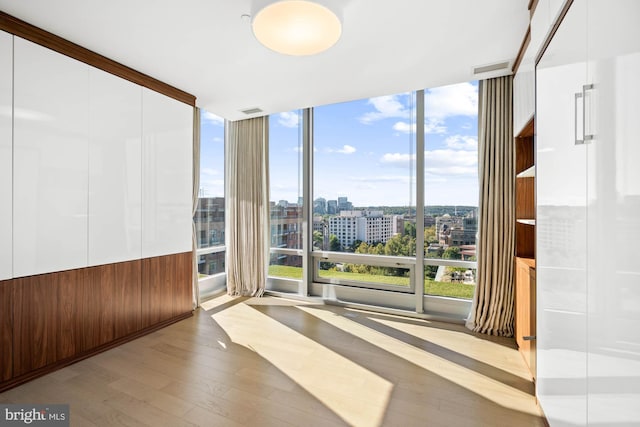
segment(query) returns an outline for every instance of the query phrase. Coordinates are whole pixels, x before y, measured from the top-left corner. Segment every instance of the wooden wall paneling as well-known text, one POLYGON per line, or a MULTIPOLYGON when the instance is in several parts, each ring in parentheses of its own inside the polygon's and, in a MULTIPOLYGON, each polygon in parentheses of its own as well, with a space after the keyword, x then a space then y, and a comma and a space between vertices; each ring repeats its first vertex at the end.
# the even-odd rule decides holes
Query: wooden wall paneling
POLYGON ((81 325, 82 332, 81 337, 81 343, 82 351, 86 351, 92 349, 108 342, 114 339, 114 331, 115 315, 114 311, 115 303, 113 297, 115 285, 115 268, 114 264, 107 264, 86 269, 86 280, 83 287, 81 325))
POLYGON ((54 362, 56 357, 55 332, 58 321, 56 316, 58 301, 57 288, 53 273, 16 279, 13 281, 14 289, 14 326, 13 345, 14 353, 13 358, 14 376, 21 375, 54 362))
POLYGON ((13 302, 12 281, 0 281, 0 382, 10 379, 13 375, 13 323, 12 319, 14 306, 13 302))
POLYGON ((160 299, 161 295, 161 284, 162 272, 160 271, 161 263, 160 257, 155 257, 151 258, 146 258, 142 260, 141 287, 141 320, 143 329, 159 321, 161 317, 159 312, 161 303, 160 299))
POLYGON ((88 269, 73 269, 52 274, 56 289, 56 299, 50 302, 55 304, 53 311, 54 318, 57 322, 55 329, 56 355, 54 362, 74 356, 82 351, 82 342, 83 332, 82 328, 83 320, 82 316, 83 306, 83 285, 87 280, 88 269))
POLYGON ((174 316, 176 316, 191 311, 193 298, 192 297, 193 288, 192 284, 193 264, 193 252, 188 252, 179 255, 177 259, 178 265, 177 264, 175 284, 176 287, 175 296, 176 305, 174 307, 174 316))
POLYGON ((142 328, 146 327, 175 317, 191 311, 191 260, 192 252, 142 259, 142 296, 142 328))
POLYGON ((114 302, 114 315, 115 319, 114 330, 114 338, 119 338, 138 331, 142 328, 141 317, 141 275, 142 261, 140 260, 118 263, 114 265, 115 273, 115 280, 112 298, 114 302))

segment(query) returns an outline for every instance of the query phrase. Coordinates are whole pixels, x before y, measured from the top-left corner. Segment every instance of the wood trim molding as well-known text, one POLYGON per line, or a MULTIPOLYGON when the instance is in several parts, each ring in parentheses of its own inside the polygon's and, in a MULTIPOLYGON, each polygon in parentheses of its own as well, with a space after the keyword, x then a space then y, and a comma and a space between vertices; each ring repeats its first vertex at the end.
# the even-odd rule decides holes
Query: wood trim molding
POLYGON ((536 67, 544 54, 550 43, 573 3, 573 0, 567 0, 562 9, 558 17, 554 23, 551 30, 546 37, 538 54, 535 61, 536 67))
POLYGON ((195 96, 174 87, 99 54, 42 29, 34 26, 19 19, 0 11, 0 29, 55 51, 139 85, 163 94, 191 106, 195 106, 195 96))
POLYGON ((193 316, 193 311, 191 311, 153 325, 126 336, 107 343, 98 347, 71 357, 29 372, 5 382, 0 382, 0 393, 41 376, 45 375, 59 369, 90 357, 151 333, 170 325, 193 316))
POLYGON ((529 45, 531 38, 530 27, 529 25, 526 32, 520 47, 516 58, 513 65, 512 70, 513 75, 515 75, 523 59, 525 53, 529 45))
POLYGON ((532 17, 538 4, 538 0, 530 0, 528 5, 528 9, 530 13, 530 18, 532 17))

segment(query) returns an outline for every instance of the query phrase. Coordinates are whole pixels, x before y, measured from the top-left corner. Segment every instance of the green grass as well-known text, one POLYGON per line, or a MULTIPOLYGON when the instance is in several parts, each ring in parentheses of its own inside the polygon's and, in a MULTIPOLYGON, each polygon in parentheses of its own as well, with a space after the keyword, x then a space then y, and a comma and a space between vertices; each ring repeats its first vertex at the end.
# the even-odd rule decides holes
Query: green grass
POLYGON ((270 265, 268 271, 268 276, 289 278, 296 279, 302 279, 302 267, 296 267, 277 265, 270 265))
POLYGON ((473 294, 475 289, 475 285, 451 282, 440 282, 429 279, 425 279, 425 294, 458 298, 469 299, 473 298, 473 294))
MULTIPOLYGON (((362 282, 378 283, 405 286, 409 286, 409 277, 375 275, 347 272, 320 270, 320 277, 325 278, 331 278, 362 282)), ((461 283, 445 282, 439 282, 429 279, 425 279, 425 293, 431 295, 468 299, 472 298, 476 286, 461 283)), ((269 265, 269 276, 297 279, 302 279, 302 268, 296 267, 277 265, 269 265)))
POLYGON ((389 276, 359 273, 335 271, 321 270, 320 273, 320 277, 325 278, 331 278, 342 279, 361 282, 368 282, 386 284, 405 286, 409 286, 409 277, 389 276))

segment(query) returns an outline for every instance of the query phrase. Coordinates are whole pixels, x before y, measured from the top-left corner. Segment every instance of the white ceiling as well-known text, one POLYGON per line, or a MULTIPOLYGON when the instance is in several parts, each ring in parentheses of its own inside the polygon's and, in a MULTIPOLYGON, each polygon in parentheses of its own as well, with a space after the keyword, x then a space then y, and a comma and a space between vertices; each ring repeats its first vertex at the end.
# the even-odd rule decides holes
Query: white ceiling
POLYGON ((250 24, 241 19, 241 14, 252 13, 252 0, 0 0, 0 9, 5 12, 190 93, 196 96, 198 106, 230 120, 248 118, 241 110, 259 107, 267 114, 307 107, 444 85, 507 74, 507 71, 473 75, 473 67, 506 61, 513 63, 528 24, 527 0, 338 0, 343 18, 343 34, 339 42, 329 50, 313 57, 291 57, 278 54, 263 47, 253 36, 250 24))

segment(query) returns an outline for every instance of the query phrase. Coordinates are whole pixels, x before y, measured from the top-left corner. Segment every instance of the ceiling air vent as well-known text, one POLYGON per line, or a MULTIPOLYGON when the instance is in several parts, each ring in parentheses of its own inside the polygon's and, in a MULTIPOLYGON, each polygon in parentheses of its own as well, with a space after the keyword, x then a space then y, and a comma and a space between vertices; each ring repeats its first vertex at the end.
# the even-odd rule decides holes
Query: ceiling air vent
POLYGON ((241 112, 245 114, 250 115, 263 112, 263 110, 259 108, 248 108, 250 109, 241 110, 241 112))
POLYGON ((481 74, 510 68, 509 67, 509 61, 505 61, 507 62, 503 62, 486 65, 482 66, 474 67, 473 69, 473 73, 476 74, 481 74))

